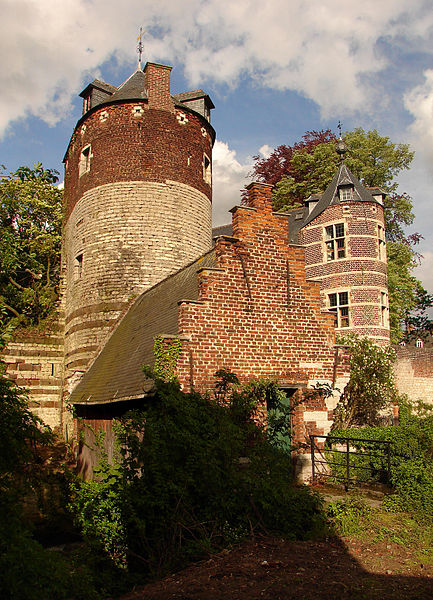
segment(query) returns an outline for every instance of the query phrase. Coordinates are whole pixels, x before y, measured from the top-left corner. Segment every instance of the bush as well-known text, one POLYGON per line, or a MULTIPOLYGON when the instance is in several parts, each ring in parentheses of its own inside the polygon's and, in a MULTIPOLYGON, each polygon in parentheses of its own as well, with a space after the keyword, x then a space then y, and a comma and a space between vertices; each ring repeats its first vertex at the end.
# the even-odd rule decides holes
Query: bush
MULTIPOLYGON (((391 440, 391 484, 395 492, 386 498, 385 505, 389 510, 402 510, 413 511, 426 516, 433 516, 433 465, 432 461, 433 443, 433 416, 416 416, 407 405, 403 405, 400 414, 400 425, 385 427, 369 427, 358 429, 350 429, 335 431, 333 435, 352 438, 364 438, 366 442, 351 442, 357 451, 365 451, 371 447, 368 443, 369 439, 391 440)), ((379 479, 387 462, 386 449, 375 451, 375 456, 354 455, 351 459, 356 466, 367 466, 369 470, 369 479, 379 479)), ((332 468, 336 475, 344 466, 332 468)))
POLYGON ((230 391, 228 385, 219 386, 218 400, 194 393, 184 394, 176 383, 156 379, 156 392, 140 412, 132 412, 120 420, 117 432, 122 456, 118 466, 114 468, 106 464, 99 474, 99 481, 80 484, 76 492, 77 517, 86 532, 96 536, 100 544, 116 562, 119 548, 125 549, 130 569, 137 563, 151 573, 160 573, 183 565, 230 544, 248 532, 278 533, 292 539, 305 539, 323 529, 325 522, 320 499, 305 488, 297 489, 292 486, 290 455, 268 442, 264 427, 257 423, 258 402, 251 389, 237 389, 230 391), (121 524, 116 528, 111 518, 111 542, 107 542, 106 515, 117 515, 121 509, 121 524), (86 508, 91 497, 93 507, 86 512, 86 508), (116 537, 122 529, 124 537, 120 540, 116 537))

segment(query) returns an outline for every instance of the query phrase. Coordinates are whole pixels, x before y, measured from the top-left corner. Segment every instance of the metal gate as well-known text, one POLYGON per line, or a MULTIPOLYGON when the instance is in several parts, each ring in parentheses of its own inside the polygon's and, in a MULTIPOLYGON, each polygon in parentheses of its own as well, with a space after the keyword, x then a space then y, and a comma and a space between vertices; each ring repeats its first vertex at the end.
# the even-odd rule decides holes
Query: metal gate
POLYGON ((352 438, 336 436, 310 435, 312 472, 312 479, 313 483, 329 478, 335 481, 343 482, 346 490, 351 486, 366 482, 378 481, 389 484, 391 479, 391 441, 372 439, 352 438), (326 440, 318 443, 319 439, 326 440))

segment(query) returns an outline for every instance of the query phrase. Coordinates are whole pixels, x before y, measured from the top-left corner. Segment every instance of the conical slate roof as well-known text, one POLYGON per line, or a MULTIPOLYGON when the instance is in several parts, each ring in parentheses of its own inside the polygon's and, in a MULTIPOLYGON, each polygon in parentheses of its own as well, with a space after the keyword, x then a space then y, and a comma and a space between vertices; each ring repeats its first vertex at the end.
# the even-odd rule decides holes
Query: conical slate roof
POLYGON ((352 200, 366 202, 377 202, 375 199, 352 173, 344 162, 342 162, 336 174, 316 205, 306 219, 302 224, 302 228, 309 223, 322 213, 328 206, 339 203, 340 201, 338 190, 340 186, 344 186, 353 185, 353 196, 352 200))
POLYGON ((106 100, 106 102, 112 102, 117 100, 142 99, 147 99, 147 96, 145 86, 145 76, 143 71, 139 66, 136 71, 106 100))

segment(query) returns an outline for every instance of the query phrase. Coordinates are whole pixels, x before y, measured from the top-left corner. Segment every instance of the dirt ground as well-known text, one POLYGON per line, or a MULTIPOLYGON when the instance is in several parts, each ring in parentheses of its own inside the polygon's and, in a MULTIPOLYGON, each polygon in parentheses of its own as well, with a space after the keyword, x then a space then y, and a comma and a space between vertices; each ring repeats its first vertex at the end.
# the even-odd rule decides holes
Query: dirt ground
POLYGON ((370 543, 352 539, 330 538, 318 541, 293 542, 270 537, 246 541, 238 547, 215 555, 211 558, 125 596, 121 600, 202 600, 206 599, 263 600, 295 599, 299 600, 322 599, 339 600, 381 599, 414 600, 433 599, 433 565, 421 563, 416 550, 392 543, 378 542, 370 543))

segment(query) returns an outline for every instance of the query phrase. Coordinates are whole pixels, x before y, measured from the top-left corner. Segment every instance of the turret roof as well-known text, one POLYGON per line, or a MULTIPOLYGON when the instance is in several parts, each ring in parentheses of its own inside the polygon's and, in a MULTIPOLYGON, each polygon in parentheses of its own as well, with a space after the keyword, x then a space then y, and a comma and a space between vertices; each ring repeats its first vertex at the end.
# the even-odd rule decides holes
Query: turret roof
POLYGON ((329 205, 341 203, 338 191, 340 186, 353 186, 353 200, 365 202, 377 202, 371 194, 350 171, 346 164, 342 162, 337 172, 321 197, 317 204, 302 224, 302 228, 309 223, 322 213, 329 205))

